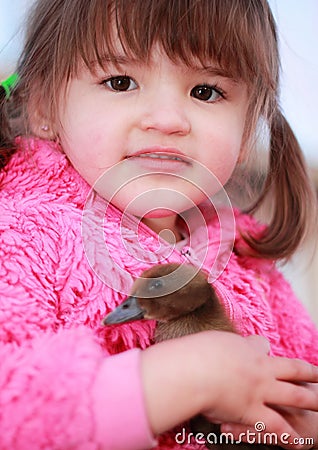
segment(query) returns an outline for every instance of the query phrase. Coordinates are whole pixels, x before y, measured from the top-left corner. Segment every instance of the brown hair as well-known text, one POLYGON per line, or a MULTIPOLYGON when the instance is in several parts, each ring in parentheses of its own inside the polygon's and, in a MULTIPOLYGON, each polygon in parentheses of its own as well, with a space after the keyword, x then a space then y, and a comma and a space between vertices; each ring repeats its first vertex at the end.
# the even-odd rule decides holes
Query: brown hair
POLYGON ((18 65, 20 81, 9 102, 2 101, 1 114, 3 126, 0 132, 0 146, 6 155, 9 149, 14 152, 13 137, 19 133, 29 133, 29 123, 20 120, 18 129, 13 130, 6 125, 11 118, 26 117, 29 105, 35 99, 42 109, 46 118, 53 124, 58 120, 58 99, 62 89, 66 88, 68 81, 77 73, 79 61, 83 61, 91 71, 95 70, 92 60, 103 66, 105 54, 109 60, 116 57, 115 37, 119 39, 126 54, 138 60, 147 60, 154 44, 159 44, 173 61, 181 61, 190 66, 198 61, 203 65, 210 61, 218 64, 232 76, 245 82, 249 88, 250 100, 245 135, 249 140, 254 135, 259 118, 263 117, 268 124, 271 133, 270 146, 270 161, 267 176, 260 195, 249 210, 256 211, 270 195, 274 206, 271 220, 266 231, 260 236, 244 236, 254 254, 270 258, 288 258, 304 238, 315 203, 299 145, 292 131, 280 110, 278 102, 279 70, 279 60, 275 22, 266 0, 57 0, 38 0, 33 8, 28 23, 25 46, 18 65))

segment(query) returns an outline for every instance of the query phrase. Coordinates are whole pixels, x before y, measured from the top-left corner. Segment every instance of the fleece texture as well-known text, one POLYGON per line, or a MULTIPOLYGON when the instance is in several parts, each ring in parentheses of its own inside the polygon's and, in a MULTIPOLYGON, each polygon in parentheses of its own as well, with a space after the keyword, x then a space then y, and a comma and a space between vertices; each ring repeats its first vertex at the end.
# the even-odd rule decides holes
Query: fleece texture
MULTIPOLYGON (((219 249, 220 226, 216 215, 211 215, 205 229, 197 228, 182 249, 172 248, 148 228, 99 198, 71 165, 56 143, 41 140, 18 138, 18 149, 0 176, 0 449, 5 450, 60 450, 135 449, 155 446, 159 449, 181 449, 174 437, 181 427, 159 437, 156 445, 149 431, 143 403, 138 364, 141 349, 151 345, 155 325, 154 321, 142 321, 110 327, 101 327, 101 319, 124 299, 133 281, 144 269, 161 262, 199 262, 209 273, 219 249), (118 430, 121 416, 125 424, 131 420, 133 428, 140 427, 139 436, 124 425, 117 444, 108 440, 107 429, 118 430), (116 375, 120 391, 124 389, 123 379, 130 381, 137 394, 126 392, 129 400, 116 403, 116 375), (100 401, 98 394, 103 388, 109 401, 100 401), (208 251, 200 255, 207 241, 208 251)), ((318 364, 318 333, 310 318, 273 262, 240 255, 230 250, 225 251, 221 269, 216 268, 211 279, 229 315, 243 335, 258 334, 270 340, 272 354, 299 358, 318 364)), ((252 217, 235 213, 235 248, 243 244, 238 230, 255 231, 263 229, 252 217)), ((192 442, 181 447, 189 449, 205 448, 192 442)))

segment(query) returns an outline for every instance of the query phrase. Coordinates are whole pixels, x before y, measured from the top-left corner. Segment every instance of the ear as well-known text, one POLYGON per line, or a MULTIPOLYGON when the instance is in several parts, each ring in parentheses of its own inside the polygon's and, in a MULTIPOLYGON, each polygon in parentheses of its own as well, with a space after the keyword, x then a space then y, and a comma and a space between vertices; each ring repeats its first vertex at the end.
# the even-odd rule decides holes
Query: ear
POLYGON ((53 123, 49 116, 46 105, 44 105, 36 95, 29 99, 28 109, 28 113, 29 123, 31 131, 34 135, 43 139, 49 140, 53 140, 57 138, 57 134, 55 132, 55 128, 53 123))
POLYGON ((49 140, 53 140, 57 137, 50 125, 49 120, 47 120, 44 116, 35 114, 33 112, 32 116, 34 117, 29 117, 31 132, 36 136, 43 139, 49 140))

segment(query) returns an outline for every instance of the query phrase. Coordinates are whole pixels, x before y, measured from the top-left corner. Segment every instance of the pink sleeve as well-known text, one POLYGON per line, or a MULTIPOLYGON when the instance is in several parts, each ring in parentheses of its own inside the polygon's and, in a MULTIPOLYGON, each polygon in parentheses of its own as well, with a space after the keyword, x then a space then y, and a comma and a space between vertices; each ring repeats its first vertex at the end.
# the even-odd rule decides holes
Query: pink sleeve
MULTIPOLYGON (((120 440, 118 448, 132 449, 149 448, 155 443, 148 426, 144 409, 139 367, 140 354, 137 349, 116 357, 105 355, 99 340, 89 327, 77 326, 75 322, 83 321, 83 309, 77 304, 77 286, 88 284, 87 290, 93 290, 89 272, 84 269, 75 276, 72 270, 77 265, 83 265, 81 245, 68 238, 73 234, 68 227, 72 217, 54 213, 49 202, 42 202, 35 196, 37 207, 31 208, 27 200, 24 210, 16 211, 19 200, 3 191, 5 199, 0 206, 0 450, 42 450, 46 449, 65 450, 104 450, 117 448, 107 441, 113 439, 113 434, 108 430, 115 430, 120 440), (74 305, 78 305, 78 316, 70 311, 74 305), (66 219, 64 228, 58 220, 66 219), (52 223, 47 220, 52 217, 52 223)), ((85 303, 86 312, 91 310, 85 303)), ((85 319, 89 323, 89 312, 85 319)))
POLYGON ((134 349, 119 354, 105 360, 99 371, 93 390, 93 403, 96 419, 96 436, 99 443, 107 442, 109 448, 113 450, 127 450, 151 448, 157 444, 152 435, 146 415, 141 381, 140 366, 140 350, 134 349), (107 413, 105 410, 105 405, 107 405, 107 413))
POLYGON ((117 356, 106 357, 91 330, 81 327, 79 328, 45 333, 20 345, 0 342, 0 450, 24 450, 28 448, 35 450, 53 449, 60 450, 75 450, 138 449, 151 448, 155 443, 148 425, 145 411, 139 370, 140 354, 139 350, 130 350, 117 356))

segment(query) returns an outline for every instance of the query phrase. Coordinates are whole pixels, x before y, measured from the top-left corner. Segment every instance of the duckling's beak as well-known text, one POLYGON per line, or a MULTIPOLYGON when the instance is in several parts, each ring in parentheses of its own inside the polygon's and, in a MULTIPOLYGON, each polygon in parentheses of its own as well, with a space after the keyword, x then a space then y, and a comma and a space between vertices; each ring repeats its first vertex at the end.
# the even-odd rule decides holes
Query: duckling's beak
POLYGON ((143 319, 145 311, 139 305, 137 297, 130 296, 120 305, 113 311, 103 318, 102 325, 107 325, 124 323, 141 319, 143 319))

